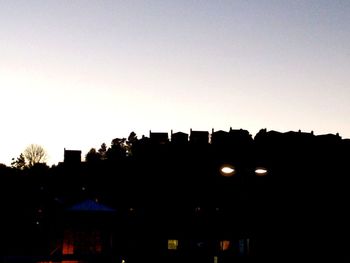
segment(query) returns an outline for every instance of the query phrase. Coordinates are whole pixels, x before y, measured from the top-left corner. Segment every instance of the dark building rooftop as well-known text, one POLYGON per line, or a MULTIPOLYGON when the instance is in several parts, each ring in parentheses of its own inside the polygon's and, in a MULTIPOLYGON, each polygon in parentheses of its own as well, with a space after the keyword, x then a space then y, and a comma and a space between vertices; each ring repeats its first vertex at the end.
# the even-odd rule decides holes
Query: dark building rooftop
POLYGON ((67 164, 80 164, 81 162, 81 153, 83 153, 79 150, 70 150, 64 149, 64 163, 67 164))
POLYGON ((168 133, 162 132, 151 132, 150 130, 150 140, 151 144, 165 144, 169 143, 168 133))
POLYGON ((190 132, 190 143, 192 144, 201 145, 205 145, 209 143, 209 132, 207 131, 195 131, 191 129, 190 132))
POLYGON ((172 144, 187 144, 189 142, 188 139, 188 135, 187 133, 179 132, 173 133, 173 131, 171 131, 171 140, 172 144))

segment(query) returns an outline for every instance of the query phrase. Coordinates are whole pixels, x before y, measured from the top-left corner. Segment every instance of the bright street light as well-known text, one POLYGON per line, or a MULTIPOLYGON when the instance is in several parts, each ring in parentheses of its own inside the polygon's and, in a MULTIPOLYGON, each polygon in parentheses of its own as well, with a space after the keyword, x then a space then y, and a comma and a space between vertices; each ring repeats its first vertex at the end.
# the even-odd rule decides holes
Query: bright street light
POLYGON ((224 165, 222 165, 220 169, 221 176, 222 175, 226 177, 229 177, 235 174, 236 170, 235 169, 232 165, 226 164, 224 165))
POLYGON ((255 170, 255 174, 258 176, 263 176, 267 175, 268 171, 266 168, 262 167, 257 167, 255 170))

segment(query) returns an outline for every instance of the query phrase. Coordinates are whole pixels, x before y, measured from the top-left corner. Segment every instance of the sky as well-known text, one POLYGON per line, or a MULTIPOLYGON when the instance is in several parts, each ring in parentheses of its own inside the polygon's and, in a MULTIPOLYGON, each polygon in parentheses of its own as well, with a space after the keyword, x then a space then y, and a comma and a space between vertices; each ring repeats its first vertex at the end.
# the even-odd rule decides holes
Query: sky
POLYGON ((56 164, 63 159, 64 148, 82 150, 84 156, 91 147, 98 148, 104 142, 109 146, 112 139, 127 137, 132 130, 140 137, 149 135, 149 131, 158 132, 201 130, 247 129, 253 136, 262 128, 284 132, 300 130, 317 134, 339 133, 342 138, 350 138, 350 1, 346 0, 216 0, 131 0, 125 1, 113 0, 0 0, 0 163, 10 164, 13 157, 17 157, 30 144, 40 144, 49 154, 48 164, 56 164))

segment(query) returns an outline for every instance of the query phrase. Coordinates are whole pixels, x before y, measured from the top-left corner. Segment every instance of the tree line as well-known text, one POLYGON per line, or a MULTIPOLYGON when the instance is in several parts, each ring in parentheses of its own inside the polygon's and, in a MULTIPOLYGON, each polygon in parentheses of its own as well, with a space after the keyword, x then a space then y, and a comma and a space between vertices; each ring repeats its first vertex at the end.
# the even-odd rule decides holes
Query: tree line
MULTIPOLYGON (((102 143, 99 149, 93 148, 90 149, 85 156, 85 161, 89 163, 94 163, 98 161, 109 160, 114 160, 126 156, 132 156, 132 145, 138 140, 137 136, 135 132, 131 132, 128 138, 116 138, 111 141, 111 145, 108 147, 106 143, 102 143)), ((11 167, 15 169, 22 170, 31 168, 37 164, 41 164, 45 165, 48 158, 48 155, 45 149, 41 145, 35 144, 31 144, 25 148, 25 150, 16 158, 12 158, 11 167)))
POLYGON ((41 145, 35 144, 31 144, 25 148, 24 152, 20 154, 18 158, 12 158, 11 167, 22 170, 26 168, 30 168, 39 163, 46 163, 47 159, 48 156, 46 151, 41 145))
POLYGON ((133 144, 137 142, 137 137, 135 132, 131 132, 127 139, 125 138, 116 138, 111 141, 111 143, 110 147, 107 147, 106 143, 102 143, 99 149, 97 151, 96 148, 91 148, 85 156, 85 161, 88 163, 92 163, 102 160, 100 161, 109 160, 113 160, 127 156, 131 156, 132 154, 132 148, 133 144))

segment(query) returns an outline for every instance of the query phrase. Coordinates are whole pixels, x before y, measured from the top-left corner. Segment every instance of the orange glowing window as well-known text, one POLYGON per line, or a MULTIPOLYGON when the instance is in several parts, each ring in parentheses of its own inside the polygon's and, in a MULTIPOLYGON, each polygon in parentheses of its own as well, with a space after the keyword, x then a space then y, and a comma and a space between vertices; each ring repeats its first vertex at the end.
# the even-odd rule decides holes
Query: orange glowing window
POLYGON ((70 255, 74 254, 74 236, 72 232, 70 231, 65 231, 64 233, 64 237, 62 250, 62 254, 65 255, 70 255))
POLYGON ((82 254, 86 255, 93 254, 101 254, 103 249, 101 232, 99 230, 91 231, 84 231, 66 230, 64 233, 64 237, 62 249, 62 254, 65 255, 82 254))
POLYGON ((223 251, 227 251, 230 247, 230 241, 228 240, 224 240, 220 241, 220 250, 223 251))

